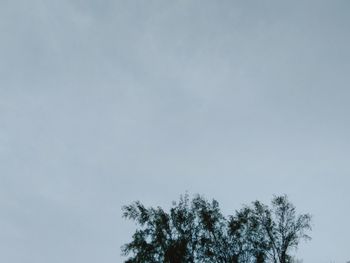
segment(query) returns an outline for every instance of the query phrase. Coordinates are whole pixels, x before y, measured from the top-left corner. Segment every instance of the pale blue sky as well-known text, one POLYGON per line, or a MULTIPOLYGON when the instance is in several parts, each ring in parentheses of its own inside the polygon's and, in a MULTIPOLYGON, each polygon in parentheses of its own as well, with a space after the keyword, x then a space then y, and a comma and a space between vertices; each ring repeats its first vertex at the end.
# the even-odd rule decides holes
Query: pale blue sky
POLYGON ((286 193, 301 212, 310 212, 314 217, 313 241, 301 245, 296 256, 309 263, 345 262, 349 259, 350 231, 349 227, 350 141, 349 101, 350 67, 350 1, 209 1, 203 0, 147 1, 81 0, 0 0, 0 261, 11 263, 64 263, 122 262, 119 247, 130 239, 134 226, 121 218, 121 206, 139 199, 147 205, 168 206, 184 192, 199 193, 218 200, 227 215, 243 204, 257 199, 267 202, 273 194, 286 193))

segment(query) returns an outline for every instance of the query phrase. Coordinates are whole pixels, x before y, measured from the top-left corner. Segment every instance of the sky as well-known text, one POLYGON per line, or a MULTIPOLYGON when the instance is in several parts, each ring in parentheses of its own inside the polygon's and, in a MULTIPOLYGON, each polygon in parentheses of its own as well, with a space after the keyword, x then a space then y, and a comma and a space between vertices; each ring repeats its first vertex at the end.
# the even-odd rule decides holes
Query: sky
POLYGON ((350 73, 350 2, 343 0, 324 1, 180 0, 169 1, 65 0, 0 0, 0 261, 11 263, 63 263, 124 262, 119 247, 130 240, 136 226, 122 218, 121 206, 140 200, 147 206, 170 206, 171 202, 187 191, 191 194, 199 193, 218 200, 225 214, 231 214, 245 204, 257 199, 268 203, 274 194, 287 194, 300 213, 308 212, 313 215, 312 241, 300 245, 295 255, 308 263, 344 263, 349 260, 350 228, 350 191, 350 119, 350 73))

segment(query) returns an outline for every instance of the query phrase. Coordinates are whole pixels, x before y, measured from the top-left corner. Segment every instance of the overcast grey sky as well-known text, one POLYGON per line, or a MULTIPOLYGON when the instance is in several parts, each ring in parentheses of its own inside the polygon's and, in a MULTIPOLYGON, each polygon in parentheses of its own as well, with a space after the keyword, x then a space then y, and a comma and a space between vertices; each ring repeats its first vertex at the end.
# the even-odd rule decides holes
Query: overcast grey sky
POLYGON ((350 197, 350 137, 349 103, 350 65, 350 1, 233 1, 178 0, 174 1, 55 0, 0 0, 0 261, 10 263, 64 263, 122 262, 120 246, 130 240, 134 226, 121 218, 121 206, 139 199, 146 204, 168 206, 184 192, 199 193, 218 200, 227 215, 244 204, 257 199, 268 202, 273 194, 286 193, 301 212, 310 212, 314 217, 313 241, 301 245, 296 256, 312 263, 345 262, 350 259, 350 213, 349 209, 350 197))

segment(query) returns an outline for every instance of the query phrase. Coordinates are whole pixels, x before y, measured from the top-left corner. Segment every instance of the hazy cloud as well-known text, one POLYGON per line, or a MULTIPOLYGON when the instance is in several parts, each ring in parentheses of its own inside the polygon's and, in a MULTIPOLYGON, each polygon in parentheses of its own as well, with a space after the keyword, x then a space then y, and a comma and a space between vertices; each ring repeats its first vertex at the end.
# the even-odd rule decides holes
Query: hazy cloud
POLYGON ((313 240, 298 251, 298 256, 308 262, 348 261, 349 230, 345 227, 350 219, 347 209, 350 199, 348 191, 349 177, 349 83, 350 36, 348 32, 350 4, 346 1, 310 1, 306 2, 256 1, 83 1, 73 0, 51 1, 2 0, 0 4, 0 211, 0 257, 3 262, 23 263, 60 262, 114 262, 122 260, 119 247, 128 240, 133 226, 121 219, 121 206, 139 198, 148 205, 168 205, 186 190, 218 199, 227 213, 256 198, 266 201, 275 193, 287 193, 298 208, 314 215, 313 240))

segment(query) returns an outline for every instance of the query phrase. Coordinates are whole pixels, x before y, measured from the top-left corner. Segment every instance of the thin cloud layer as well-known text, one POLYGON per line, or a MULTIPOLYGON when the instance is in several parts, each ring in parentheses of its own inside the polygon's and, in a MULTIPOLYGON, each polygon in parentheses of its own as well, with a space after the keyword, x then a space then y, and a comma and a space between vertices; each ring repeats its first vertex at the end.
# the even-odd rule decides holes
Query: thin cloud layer
POLYGON ((347 190, 349 169, 347 157, 349 153, 348 89, 349 79, 349 4, 344 1, 312 1, 305 3, 234 1, 129 1, 30 1, 1 1, 0 10, 0 169, 0 259, 4 262, 108 262, 123 261, 118 248, 129 240, 133 227, 121 218, 121 206, 138 199, 149 205, 167 206, 183 192, 200 193, 217 199, 227 213, 254 199, 268 201, 272 194, 286 193, 300 210, 314 214, 313 240, 297 252, 298 257, 310 262, 344 262, 349 259, 346 246, 350 235, 344 227, 350 219, 346 209, 350 197, 347 190))

